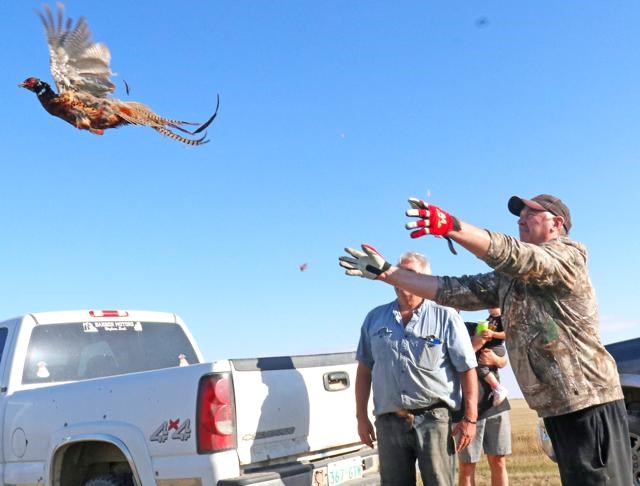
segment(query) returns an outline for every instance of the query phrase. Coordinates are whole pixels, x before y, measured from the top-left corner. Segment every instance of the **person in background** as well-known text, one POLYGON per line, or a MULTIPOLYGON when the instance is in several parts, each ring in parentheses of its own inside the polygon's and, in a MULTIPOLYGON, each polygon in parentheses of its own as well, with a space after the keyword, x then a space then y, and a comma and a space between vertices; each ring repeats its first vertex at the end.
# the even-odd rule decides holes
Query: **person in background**
POLYGON ((631 454, 626 410, 616 363, 600 341, 597 302, 587 267, 587 252, 585 246, 567 237, 572 226, 569 208, 558 198, 545 193, 530 199, 513 196, 508 203, 508 210, 518 217, 519 240, 507 235, 479 228, 458 219, 442 209, 415 198, 409 200, 411 208, 406 215, 419 218, 407 224, 414 238, 429 234, 453 240, 492 267, 494 271, 479 275, 456 277, 441 277, 419 274, 391 265, 371 246, 363 245, 362 250, 346 249, 349 256, 340 256, 340 263, 348 275, 376 279, 438 303, 466 310, 501 307, 511 365, 527 404, 543 418, 555 452, 562 483, 566 486, 626 486, 633 484, 631 454))
MULTIPOLYGON (((455 453, 468 445, 475 435, 477 398, 476 357, 462 319, 454 309, 442 306, 396 287, 396 299, 369 312, 364 321, 356 355, 358 363, 355 388, 358 431, 361 441, 372 447, 377 437, 382 486, 407 486, 416 484, 416 460, 423 484, 453 486, 455 482, 455 453), (465 414, 452 431, 451 412, 460 408, 464 399, 465 414), (368 416, 368 405, 371 389, 373 394, 375 430, 368 416)), ((430 273, 429 263, 423 255, 412 251, 401 256, 398 266, 409 272, 420 274, 430 273)))
MULTIPOLYGON (((475 332, 473 336, 477 336, 482 343, 481 350, 488 349, 492 350, 497 356, 502 357, 506 356, 506 350, 504 345, 505 335, 501 320, 501 312, 499 308, 489 309, 489 316, 487 320, 487 329, 483 329, 480 333, 475 332)), ((477 370, 478 376, 488 384, 492 390, 491 394, 494 406, 498 405, 508 397, 508 390, 500 383, 496 367, 487 366, 479 363, 477 370)))
MULTIPOLYGON (((508 486, 508 477, 506 463, 506 456, 511 454, 511 429, 509 412, 510 406, 507 399, 495 400, 495 388, 485 379, 481 378, 480 369, 484 367, 499 384, 499 378, 498 369, 506 366, 508 362, 503 344, 495 344, 491 347, 487 347, 487 342, 492 336, 485 330, 478 335, 475 322, 465 322, 472 341, 478 362, 478 421, 476 431, 476 435, 470 445, 459 453, 459 477, 458 486, 475 486, 475 469, 483 451, 486 455, 491 475, 491 486, 508 486)), ((495 321, 500 319, 500 309, 494 308, 489 310, 489 320, 495 321)), ((500 327, 500 323, 494 322, 493 326, 500 327)))

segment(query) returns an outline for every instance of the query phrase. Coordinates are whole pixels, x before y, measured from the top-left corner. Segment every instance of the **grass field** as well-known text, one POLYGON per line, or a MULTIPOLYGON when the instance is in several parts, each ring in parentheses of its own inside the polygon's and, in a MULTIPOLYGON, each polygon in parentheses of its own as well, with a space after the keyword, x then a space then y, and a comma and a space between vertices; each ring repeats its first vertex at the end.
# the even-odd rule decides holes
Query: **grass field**
MULTIPOLYGON (((536 413, 529 408, 523 399, 509 400, 512 408, 510 414, 512 429, 512 445, 513 453, 507 459, 507 468, 510 484, 514 486, 522 485, 531 486, 555 486, 561 484, 556 464, 547 457, 538 446, 535 428, 538 421, 536 413)), ((490 473, 484 456, 476 467, 476 486, 490 486, 490 473)))

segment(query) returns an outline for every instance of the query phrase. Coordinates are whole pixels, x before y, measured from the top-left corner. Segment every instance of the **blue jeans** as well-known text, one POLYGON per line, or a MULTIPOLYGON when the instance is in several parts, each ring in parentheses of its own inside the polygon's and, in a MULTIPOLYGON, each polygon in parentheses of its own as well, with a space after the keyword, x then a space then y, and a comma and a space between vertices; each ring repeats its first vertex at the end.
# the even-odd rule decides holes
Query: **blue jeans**
POLYGON ((416 484, 416 469, 415 464, 417 459, 422 481, 425 486, 433 486, 438 485, 455 486, 455 450, 451 430, 450 411, 445 407, 438 407, 416 416, 412 425, 404 418, 391 414, 385 414, 377 417, 375 425, 377 434, 381 481, 382 486, 407 486, 416 484))

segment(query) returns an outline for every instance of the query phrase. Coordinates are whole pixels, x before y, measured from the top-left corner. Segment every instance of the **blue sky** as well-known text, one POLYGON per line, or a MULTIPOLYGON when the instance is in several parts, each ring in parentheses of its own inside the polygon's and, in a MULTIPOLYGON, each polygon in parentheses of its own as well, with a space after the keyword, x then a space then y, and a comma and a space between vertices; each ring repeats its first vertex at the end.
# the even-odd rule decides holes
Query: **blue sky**
POLYGON ((553 193, 570 206, 574 222, 573 237, 589 246, 591 275, 599 297, 604 343, 637 336, 640 322, 635 311, 639 245, 633 201, 638 191, 640 76, 638 57, 640 3, 633 1, 497 2, 236 0, 173 3, 66 1, 70 17, 87 16, 94 39, 110 46, 117 97, 144 102, 163 116, 204 122, 214 108, 216 92, 222 97, 219 117, 209 129, 210 144, 189 148, 142 127, 125 127, 97 137, 45 114, 34 95, 15 86, 30 75, 51 82, 44 31, 34 11, 41 2, 5 2, 1 19, 0 122, 3 237, 0 241, 2 316, 47 310, 125 308, 178 312, 190 326, 207 359, 347 350, 355 347, 363 317, 370 308, 393 299, 393 289, 383 284, 344 277, 336 262, 344 246, 370 242, 392 261, 409 248, 427 253, 437 275, 485 272, 486 266, 470 254, 450 255, 444 242, 427 237, 412 242, 404 228, 407 197, 421 196, 474 224, 516 235, 516 220, 505 208, 509 196, 553 193), (127 97, 122 79, 132 88, 127 97))

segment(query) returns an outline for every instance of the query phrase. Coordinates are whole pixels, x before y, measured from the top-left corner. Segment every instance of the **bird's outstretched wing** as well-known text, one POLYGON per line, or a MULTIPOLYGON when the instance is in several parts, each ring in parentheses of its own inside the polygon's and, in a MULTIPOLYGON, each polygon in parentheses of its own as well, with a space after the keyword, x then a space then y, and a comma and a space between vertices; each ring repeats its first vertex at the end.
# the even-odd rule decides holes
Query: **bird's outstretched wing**
POLYGON ((63 4, 58 3, 55 17, 48 5, 44 5, 44 12, 37 12, 45 27, 50 55, 50 69, 59 92, 68 91, 83 91, 102 98, 116 89, 109 78, 112 74, 109 64, 111 56, 108 48, 103 44, 93 42, 88 25, 84 17, 80 17, 74 28, 72 18, 65 19, 63 4))

